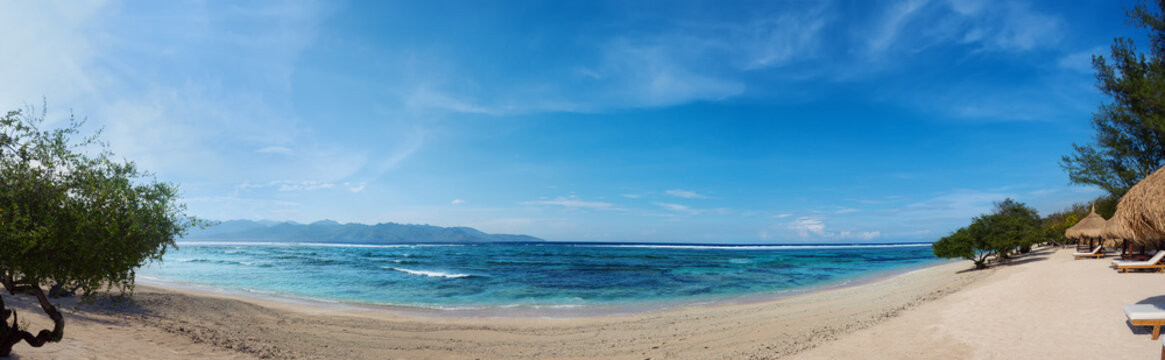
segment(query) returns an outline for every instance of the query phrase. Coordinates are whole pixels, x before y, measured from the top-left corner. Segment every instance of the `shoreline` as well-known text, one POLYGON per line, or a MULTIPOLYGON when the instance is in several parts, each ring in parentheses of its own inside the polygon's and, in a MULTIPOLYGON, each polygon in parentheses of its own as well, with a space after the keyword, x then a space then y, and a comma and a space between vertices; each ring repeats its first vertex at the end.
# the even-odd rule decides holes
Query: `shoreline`
POLYGON ((962 260, 937 259, 931 263, 910 265, 900 268, 876 270, 848 278, 841 278, 805 287, 764 292, 712 296, 704 298, 680 298, 656 300, 647 300, 618 304, 560 305, 524 305, 520 304, 495 306, 488 305, 459 307, 417 306, 352 302, 293 295, 248 289, 239 289, 145 277, 136 280, 137 286, 158 291, 175 291, 197 296, 221 296, 242 301, 257 300, 291 305, 328 308, 333 307, 340 310, 386 312, 407 315, 460 318, 568 318, 606 317, 633 315, 695 307, 712 307, 763 303, 798 296, 833 290, 866 285, 897 276, 957 262, 962 260))
MULTIPOLYGON (((125 306, 85 306, 65 311, 68 324, 64 342, 36 349, 21 345, 13 351, 24 359, 86 357, 104 353, 106 357, 173 359, 208 357, 240 358, 473 359, 567 359, 602 358, 627 359, 662 358, 703 359, 777 358, 795 354, 849 335, 856 330, 874 326, 914 308, 956 292, 994 274, 995 270, 971 271, 969 262, 949 262, 875 278, 863 283, 766 300, 669 308, 640 313, 577 317, 490 317, 436 316, 407 312, 381 311, 335 306, 312 306, 221 294, 210 294, 143 286, 136 291, 133 302, 125 306)), ((36 316, 35 304, 25 299, 13 305, 22 311, 22 321, 36 316)), ((32 319, 34 327, 45 323, 43 319, 32 319)))

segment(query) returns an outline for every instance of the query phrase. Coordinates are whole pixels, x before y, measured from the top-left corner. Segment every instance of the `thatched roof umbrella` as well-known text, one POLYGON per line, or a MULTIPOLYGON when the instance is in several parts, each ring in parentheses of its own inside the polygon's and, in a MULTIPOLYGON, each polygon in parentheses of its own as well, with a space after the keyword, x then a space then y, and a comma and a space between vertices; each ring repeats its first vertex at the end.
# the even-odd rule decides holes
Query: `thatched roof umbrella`
POLYGON ((1065 236, 1070 239, 1079 240, 1087 239, 1092 240, 1102 238, 1102 231, 1106 222, 1102 217, 1095 212, 1095 208, 1093 205, 1092 212, 1073 226, 1066 230, 1065 236))
POLYGON ((1121 224, 1131 230, 1133 236, 1130 240, 1142 244, 1146 244, 1165 238, 1165 167, 1155 171, 1130 189, 1119 201, 1115 217, 1121 217, 1121 224))
POLYGON ((1107 221, 1106 221, 1101 231, 1101 235, 1105 240, 1105 246, 1115 246, 1117 241, 1135 242, 1137 237, 1133 231, 1129 228, 1123 215, 1119 211, 1107 221))

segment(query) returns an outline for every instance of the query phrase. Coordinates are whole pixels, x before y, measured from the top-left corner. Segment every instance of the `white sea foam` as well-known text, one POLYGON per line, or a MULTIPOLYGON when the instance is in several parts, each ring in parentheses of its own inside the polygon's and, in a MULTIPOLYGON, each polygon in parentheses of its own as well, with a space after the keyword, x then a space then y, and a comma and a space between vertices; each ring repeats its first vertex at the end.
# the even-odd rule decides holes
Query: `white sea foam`
POLYGON ((923 244, 856 244, 834 245, 748 245, 744 246, 722 245, 660 245, 638 244, 572 244, 572 246, 581 247, 601 247, 624 248, 643 248, 666 249, 725 250, 794 250, 817 249, 851 249, 874 248, 891 248, 914 247, 930 247, 932 244, 925 243, 923 244))
POLYGON ((365 248, 404 248, 427 247, 455 247, 466 246, 461 244, 357 244, 335 243, 270 242, 258 242, 204 241, 191 241, 187 242, 176 242, 180 246, 232 246, 237 249, 243 246, 300 246, 323 247, 365 248))
POLYGON ((424 276, 431 277, 454 278, 464 278, 472 276, 467 274, 451 274, 442 272, 430 271, 413 270, 401 268, 389 267, 381 267, 385 269, 397 271, 414 275, 424 276))

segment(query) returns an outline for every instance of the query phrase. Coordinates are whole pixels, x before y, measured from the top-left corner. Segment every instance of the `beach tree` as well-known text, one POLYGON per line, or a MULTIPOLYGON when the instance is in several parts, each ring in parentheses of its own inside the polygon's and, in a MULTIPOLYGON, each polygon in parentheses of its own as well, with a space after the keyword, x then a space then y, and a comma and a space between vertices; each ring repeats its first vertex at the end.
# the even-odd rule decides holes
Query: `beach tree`
POLYGON ((0 294, 0 356, 7 356, 14 345, 23 341, 34 347, 61 340, 64 334, 64 318, 43 288, 53 286, 79 291, 83 300, 90 301, 101 291, 108 291, 122 297, 132 294, 135 269, 161 257, 190 226, 200 224, 199 220, 185 216, 184 205, 177 202, 177 190, 174 185, 157 181, 130 162, 115 161, 105 144, 99 141, 96 134, 78 139, 82 124, 71 117, 68 126, 43 131, 45 112, 43 108, 37 117, 34 111, 10 111, 0 119, 0 282, 10 296, 33 296, 54 327, 32 333, 19 319, 16 311, 5 307, 3 298, 0 294))
POLYGON ((1101 104, 1092 117, 1092 124, 1095 131, 1094 143, 1082 145, 1073 144, 1074 152, 1061 158, 1061 166, 1067 172, 1071 183, 1097 186, 1118 198, 1139 181, 1165 164, 1165 14, 1165 0, 1158 0, 1152 9, 1147 3, 1140 3, 1127 12, 1131 25, 1148 30, 1149 47, 1146 53, 1139 52, 1132 38, 1125 37, 1114 39, 1109 57, 1094 55, 1092 61, 1099 90, 1111 98, 1110 102, 1101 104))
POLYGON ((987 216, 985 222, 984 236, 989 237, 991 243, 996 244, 998 253, 1001 257, 1006 258, 1010 256, 1012 251, 1018 250, 1021 254, 1029 252, 1032 246, 1042 242, 1043 238, 1042 223, 1037 211, 1021 203, 1008 198, 996 204, 994 213, 987 216))
POLYGON ((979 243, 980 238, 973 235, 970 227, 965 227, 957 230, 948 236, 944 237, 932 244, 933 251, 936 256, 946 258, 962 258, 973 261, 977 269, 987 268, 986 263, 990 256, 994 255, 994 252, 986 249, 988 247, 979 243))
POLYGON ((932 246, 934 255, 945 258, 963 258, 973 261, 977 269, 987 268, 987 260, 993 256, 1005 260, 1015 251, 1026 252, 1034 245, 1042 242, 1044 233, 1041 227, 1041 220, 1035 210, 1009 198, 996 204, 993 212, 981 215, 973 219, 972 223, 935 242, 932 246))

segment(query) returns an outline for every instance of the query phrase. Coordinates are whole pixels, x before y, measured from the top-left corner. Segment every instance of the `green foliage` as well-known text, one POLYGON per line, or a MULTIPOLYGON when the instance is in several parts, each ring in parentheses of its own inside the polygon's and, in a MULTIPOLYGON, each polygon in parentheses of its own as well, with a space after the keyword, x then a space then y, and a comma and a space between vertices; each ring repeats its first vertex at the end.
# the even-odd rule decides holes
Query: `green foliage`
POLYGON ((1010 257, 1012 251, 1018 250, 1023 253, 1029 252, 1032 246, 1043 241, 1043 233, 1041 227, 1041 220, 1037 211, 1009 198, 997 204, 995 213, 981 218, 975 222, 982 223, 979 235, 987 238, 988 243, 992 244, 997 255, 1004 258, 1010 257))
POLYGON ((1080 221, 1084 217, 1070 208, 1050 215, 1042 219, 1042 229, 1046 240, 1060 244, 1065 244, 1069 243, 1069 239, 1065 236, 1065 232, 1080 221))
MULTIPOLYGON (((20 111, 8 112, 0 121, 0 250, 0 281, 11 294, 30 293, 38 297, 42 307, 57 324, 52 332, 42 331, 35 341, 24 339, 35 346, 46 341, 58 341, 63 334, 63 322, 56 310, 45 298, 41 286, 54 285, 79 289, 88 301, 101 289, 113 289, 124 295, 132 292, 134 269, 160 258, 190 226, 198 225, 201 221, 183 215, 184 205, 177 203, 177 188, 171 184, 157 182, 130 162, 115 162, 103 143, 97 141, 96 135, 74 142, 70 139, 78 133, 82 124, 72 119, 66 128, 41 131, 44 114, 43 109, 39 117, 26 115, 20 111), (101 150, 93 155, 87 149, 101 150)), ((3 313, 3 326, 8 333, 19 333, 19 326, 8 329, 7 313, 3 313)), ((2 354, 11 348, 0 347, 2 354)))
POLYGON ((1096 213, 1106 219, 1111 218, 1115 211, 1120 198, 1110 195, 1103 195, 1087 203, 1076 203, 1062 210, 1050 214, 1042 219, 1042 226, 1044 234, 1046 240, 1062 244, 1070 243, 1065 234, 1066 230, 1075 225, 1090 213, 1092 206, 1095 206, 1096 213))
POLYGON ((970 260, 974 262, 977 268, 986 268, 986 259, 994 253, 980 249, 987 247, 979 242, 979 238, 971 234, 970 228, 964 227, 941 239, 932 244, 933 251, 936 256, 946 258, 962 258, 970 260))
POLYGON ((970 225, 960 229, 936 242, 932 246, 935 255, 944 258, 963 258, 973 261, 978 269, 985 268, 987 260, 992 256, 1004 259, 1009 257, 1015 251, 1026 252, 1034 245, 1045 240, 1040 218, 1035 210, 1009 198, 996 204, 994 212, 976 217, 970 225))
POLYGON ((1111 57, 1093 56, 1093 66, 1096 71, 1097 86, 1105 94, 1112 97, 1112 102, 1100 105, 1092 120, 1096 135, 1094 144, 1074 145, 1074 153, 1062 157, 1061 167, 1068 172, 1071 183, 1099 186, 1118 198, 1139 181, 1165 164, 1165 17, 1161 11, 1165 6, 1165 0, 1158 0, 1153 11, 1144 2, 1127 12, 1132 24, 1149 30, 1150 47, 1148 55, 1138 53, 1132 38, 1117 38, 1111 48, 1111 57))

